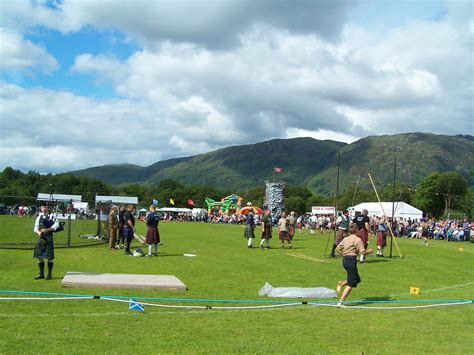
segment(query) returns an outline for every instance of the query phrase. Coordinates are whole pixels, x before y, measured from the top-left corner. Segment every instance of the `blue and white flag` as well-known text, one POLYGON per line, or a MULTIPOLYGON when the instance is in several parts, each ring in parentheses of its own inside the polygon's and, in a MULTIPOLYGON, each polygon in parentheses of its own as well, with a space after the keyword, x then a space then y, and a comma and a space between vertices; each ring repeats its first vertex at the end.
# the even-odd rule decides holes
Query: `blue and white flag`
POLYGON ((144 305, 135 301, 134 300, 130 298, 129 303, 129 310, 141 311, 144 312, 144 305))
POLYGON ((160 202, 156 199, 153 199, 152 204, 154 205, 158 205, 159 203, 160 202))

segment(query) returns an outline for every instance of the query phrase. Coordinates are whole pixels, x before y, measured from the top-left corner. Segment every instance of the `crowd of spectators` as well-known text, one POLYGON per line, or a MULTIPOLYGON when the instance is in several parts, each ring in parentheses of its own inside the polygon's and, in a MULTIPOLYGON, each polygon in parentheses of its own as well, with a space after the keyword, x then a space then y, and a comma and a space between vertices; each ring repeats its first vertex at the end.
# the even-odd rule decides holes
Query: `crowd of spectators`
POLYGON ((422 238, 453 241, 468 241, 474 239, 474 224, 470 222, 466 217, 462 219, 455 219, 449 220, 445 219, 441 220, 429 219, 413 219, 402 219, 397 222, 394 232, 396 236, 410 238, 422 238))

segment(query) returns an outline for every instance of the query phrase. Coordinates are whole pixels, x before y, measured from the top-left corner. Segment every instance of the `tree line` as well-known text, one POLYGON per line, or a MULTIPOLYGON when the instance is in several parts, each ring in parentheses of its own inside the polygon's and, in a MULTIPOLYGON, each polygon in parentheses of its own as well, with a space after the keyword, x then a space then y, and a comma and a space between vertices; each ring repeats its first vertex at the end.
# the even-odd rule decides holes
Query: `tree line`
MULTIPOLYGON (((54 174, 41 174, 31 171, 25 173, 7 166, 0 174, 0 202, 7 205, 20 204, 33 205, 38 192, 49 193, 52 188, 52 193, 82 195, 82 201, 88 202, 90 206, 95 206, 95 195, 137 196, 140 206, 146 207, 157 199, 159 207, 170 206, 170 198, 176 207, 193 207, 188 204, 189 200, 194 201, 194 207, 207 208, 204 201, 207 196, 219 202, 222 198, 234 193, 242 197, 245 203, 249 202, 260 207, 264 204, 265 187, 263 186, 245 191, 232 191, 208 185, 184 185, 177 181, 170 179, 161 180, 157 185, 151 185, 135 183, 126 185, 114 186, 97 179, 88 177, 77 177, 70 173, 54 174)), ((393 184, 385 184, 377 189, 381 201, 400 201, 408 203, 422 210, 429 216, 438 218, 452 214, 474 216, 474 186, 468 186, 467 181, 457 172, 433 173, 428 175, 415 187, 397 183, 394 190, 393 184)), ((377 201, 374 191, 365 184, 353 183, 344 189, 336 196, 313 194, 307 187, 286 185, 284 193, 286 210, 302 214, 311 211, 311 206, 332 206, 336 204, 339 211, 362 202, 377 201)))

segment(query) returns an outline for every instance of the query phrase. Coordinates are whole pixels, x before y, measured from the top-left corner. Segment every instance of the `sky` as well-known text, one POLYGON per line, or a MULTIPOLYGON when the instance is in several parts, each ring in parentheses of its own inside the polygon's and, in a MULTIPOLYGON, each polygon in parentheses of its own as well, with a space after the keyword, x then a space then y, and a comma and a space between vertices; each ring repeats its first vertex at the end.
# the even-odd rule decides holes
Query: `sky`
POLYGON ((422 132, 451 135, 464 134, 474 135, 474 79, 473 67, 474 17, 473 2, 468 0, 443 1, 439 0, 176 0, 35 0, 1 0, 0 8, 0 170, 9 167, 27 172, 58 173, 102 165, 127 163, 146 166, 162 160, 199 154, 230 146, 256 143, 277 138, 311 137, 350 143, 370 135, 422 132))

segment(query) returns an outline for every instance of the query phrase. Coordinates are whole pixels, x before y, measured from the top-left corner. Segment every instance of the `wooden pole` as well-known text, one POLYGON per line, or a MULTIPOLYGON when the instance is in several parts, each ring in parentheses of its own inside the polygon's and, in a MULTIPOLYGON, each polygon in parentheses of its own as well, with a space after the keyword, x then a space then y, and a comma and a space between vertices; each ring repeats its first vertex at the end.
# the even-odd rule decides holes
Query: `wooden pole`
MULTIPOLYGON (((375 193, 381 208, 383 214, 385 218, 385 220, 388 220, 382 204, 380 199, 376 188, 370 173, 368 173, 368 175, 375 193)), ((404 257, 401 252, 394 236, 390 223, 388 223, 389 230, 391 234, 391 238, 392 237, 399 254, 400 258, 402 258, 403 260, 404 257)))
MULTIPOLYGON (((336 190, 334 198, 334 209, 335 207, 334 216, 334 222, 335 224, 336 220, 338 205, 339 184, 340 164, 340 153, 338 153, 337 157, 337 173, 336 186, 336 190)), ((330 233, 329 232, 327 242, 324 254, 326 256, 328 246, 330 237, 330 233)), ((337 229, 335 226, 334 233, 333 244, 335 244, 337 229)), ((333 246, 331 254, 335 251, 333 246)), ((336 255, 332 256, 335 257, 335 256, 336 255)))

